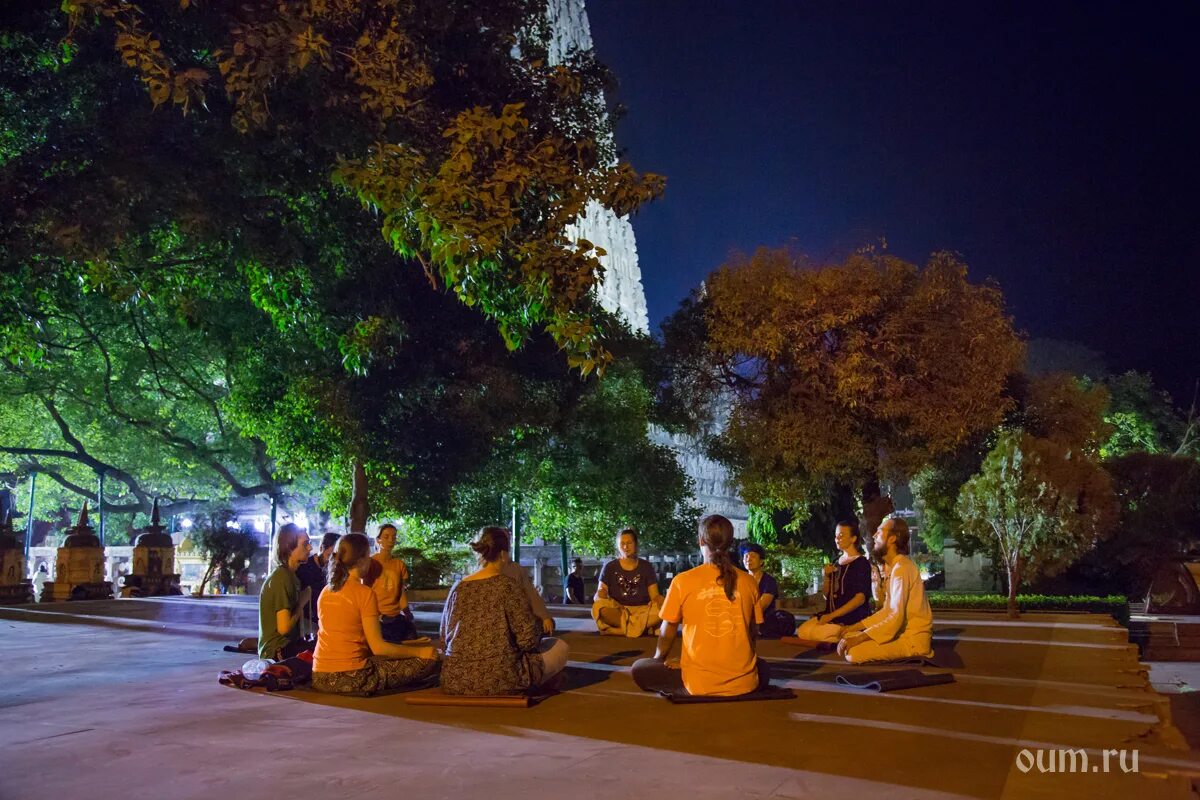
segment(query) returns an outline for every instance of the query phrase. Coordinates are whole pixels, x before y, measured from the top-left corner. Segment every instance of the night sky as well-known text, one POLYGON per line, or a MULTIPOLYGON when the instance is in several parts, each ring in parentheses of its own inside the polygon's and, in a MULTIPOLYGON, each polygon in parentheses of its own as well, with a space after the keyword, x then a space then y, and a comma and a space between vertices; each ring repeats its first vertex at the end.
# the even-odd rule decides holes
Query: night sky
POLYGON ((618 127, 618 141, 635 168, 668 176, 667 194, 634 218, 652 329, 731 251, 788 243, 817 260, 835 259, 885 237, 891 252, 918 263, 939 248, 959 251, 971 266, 972 280, 998 280, 1019 329, 1031 336, 1075 340, 1102 353, 1111 370, 1145 369, 1184 406, 1200 373, 1199 265, 1200 249, 1200 112, 1200 3, 1147 4, 1130 3, 851 3, 588 0, 597 55, 618 75, 617 101, 628 110, 618 127))

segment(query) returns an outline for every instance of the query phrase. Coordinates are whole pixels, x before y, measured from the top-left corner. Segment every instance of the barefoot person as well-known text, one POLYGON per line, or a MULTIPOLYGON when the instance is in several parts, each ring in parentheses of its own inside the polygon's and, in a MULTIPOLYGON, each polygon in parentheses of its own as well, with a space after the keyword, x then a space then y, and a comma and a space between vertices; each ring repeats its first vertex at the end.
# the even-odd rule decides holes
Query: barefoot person
POLYGON ((602 634, 621 635, 633 638, 655 633, 661 620, 660 611, 662 604, 655 571, 648 561, 637 557, 639 543, 637 529, 625 528, 617 534, 617 549, 619 557, 608 562, 602 568, 591 614, 602 634))
POLYGON ((810 642, 835 643, 839 640, 844 626, 856 624, 871 614, 869 599, 872 591, 872 571, 860 540, 862 536, 857 521, 848 519, 837 523, 835 530, 835 544, 840 553, 837 564, 826 566, 825 588, 826 604, 825 611, 806 620, 796 631, 796 637, 810 642))
POLYGON ((751 542, 741 546, 742 559, 745 569, 756 582, 759 595, 758 605, 761 611, 763 621, 759 627, 760 638, 776 638, 791 635, 796 626, 795 617, 791 614, 775 607, 779 591, 778 583, 774 577, 764 571, 765 552, 761 545, 751 542))
POLYGON ((364 534, 352 533, 341 538, 329 563, 327 585, 319 598, 321 624, 314 656, 312 682, 313 690, 331 693, 371 694, 399 688, 432 677, 438 670, 437 653, 432 647, 410 647, 385 641, 381 632, 379 610, 374 592, 360 582, 373 563, 370 553, 370 541, 364 534))
POLYGON ((312 593, 302 590, 296 572, 300 565, 307 561, 311 551, 308 535, 296 524, 290 522, 280 527, 276 535, 276 553, 279 565, 266 580, 260 594, 258 649, 260 658, 278 660, 292 657, 305 649, 301 636, 300 621, 312 593))
POLYGON ((636 661, 632 668, 633 677, 639 688, 648 691, 710 696, 734 696, 753 692, 769 683, 767 664, 756 656, 754 624, 761 621, 757 587, 752 576, 735 568, 730 553, 734 529, 728 519, 719 515, 708 515, 698 525, 698 543, 705 563, 676 576, 670 585, 662 611, 663 622, 654 657, 636 661), (683 656, 678 666, 668 664, 667 659, 681 623, 683 627, 683 656))
POLYGON ((918 568, 909 557, 909 530, 904 519, 888 517, 875 532, 873 554, 883 561, 886 591, 883 605, 876 613, 842 629, 837 649, 850 663, 864 663, 916 657, 932 658, 932 616, 918 568))
POLYGON ((509 531, 502 527, 484 527, 471 547, 478 556, 479 569, 454 585, 446 601, 441 624, 444 658, 440 683, 444 693, 463 695, 510 695, 543 691, 553 684, 566 665, 568 658, 568 643, 553 637, 542 638, 542 624, 530 607, 528 597, 520 584, 502 572, 504 553, 509 549, 509 531))
POLYGON ((396 526, 386 523, 380 526, 376 539, 379 550, 373 557, 362 582, 375 593, 380 615, 382 635, 386 641, 399 644, 418 637, 413 614, 409 609, 406 590, 408 571, 404 561, 393 556, 397 535, 396 526))

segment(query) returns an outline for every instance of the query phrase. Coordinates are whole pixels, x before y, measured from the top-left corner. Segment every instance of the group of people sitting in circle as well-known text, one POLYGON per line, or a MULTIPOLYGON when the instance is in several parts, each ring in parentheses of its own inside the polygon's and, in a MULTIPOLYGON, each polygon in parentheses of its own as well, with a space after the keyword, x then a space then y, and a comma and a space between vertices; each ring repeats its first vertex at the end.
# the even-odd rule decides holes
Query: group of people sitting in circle
MULTIPOLYGON (((265 582, 260 600, 259 655, 264 658, 288 658, 312 646, 300 637, 300 620, 308 606, 317 625, 312 686, 322 692, 372 694, 439 677, 443 693, 459 695, 503 695, 547 692, 559 684, 570 653, 566 642, 554 636, 555 622, 525 570, 511 559, 509 530, 485 526, 471 545, 479 568, 452 586, 441 617, 441 653, 417 635, 405 588, 409 574, 402 560, 393 557, 395 526, 383 525, 377 538, 382 550, 372 557, 370 540, 362 533, 326 534, 317 555, 312 555, 307 533, 289 524, 277 533, 279 566, 265 582)), ((778 582, 763 570, 764 552, 756 543, 742 545, 739 570, 732 522, 713 514, 699 521, 697 542, 704 563, 675 576, 663 597, 652 564, 638 556, 638 531, 624 528, 617 536, 618 557, 603 566, 591 613, 600 634, 634 637, 658 634, 654 656, 634 662, 632 676, 642 690, 679 694, 728 696, 751 693, 769 684, 769 666, 756 655, 756 638, 795 635, 811 644, 833 645, 851 664, 931 656, 932 617, 917 567, 908 556, 909 530, 902 518, 888 518, 875 530, 872 552, 882 564, 878 611, 871 612, 872 574, 856 521, 839 522, 834 539, 841 556, 825 572, 826 609, 797 627, 793 615, 777 608, 778 582), (676 663, 669 655, 682 627, 682 655, 676 663)), ((582 595, 582 575, 578 559, 567 591, 582 595)))

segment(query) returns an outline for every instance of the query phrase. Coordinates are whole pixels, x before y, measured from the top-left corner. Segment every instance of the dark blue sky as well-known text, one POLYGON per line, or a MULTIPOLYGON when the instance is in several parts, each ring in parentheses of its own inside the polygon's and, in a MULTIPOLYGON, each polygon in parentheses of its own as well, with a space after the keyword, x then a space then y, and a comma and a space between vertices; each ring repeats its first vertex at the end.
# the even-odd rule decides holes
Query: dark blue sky
POLYGON ((652 327, 732 251, 789 243, 816 259, 836 258, 885 236, 891 252, 919 263, 934 249, 958 250, 971 266, 973 280, 997 279, 1019 327, 1032 336, 1076 340, 1101 352, 1112 369, 1147 369, 1184 404, 1200 371, 1200 155, 1200 85, 1200 3, 849 3, 590 0, 588 7, 597 53, 619 78, 615 99, 627 108, 617 139, 635 168, 668 176, 667 195, 634 218, 652 327))

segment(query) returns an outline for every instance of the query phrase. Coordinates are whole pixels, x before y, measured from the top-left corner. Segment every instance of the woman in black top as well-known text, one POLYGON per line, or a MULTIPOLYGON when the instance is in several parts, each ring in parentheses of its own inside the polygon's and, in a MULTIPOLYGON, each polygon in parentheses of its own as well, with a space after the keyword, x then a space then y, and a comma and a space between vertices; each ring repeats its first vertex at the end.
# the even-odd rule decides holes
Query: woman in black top
POLYGON ((826 610, 808 619, 796 630, 796 636, 809 642, 836 643, 840 634, 842 626, 858 622, 870 615, 871 573, 869 561, 863 552, 857 521, 847 520, 838 523, 835 534, 835 543, 841 555, 835 565, 827 565, 825 582, 826 610))

